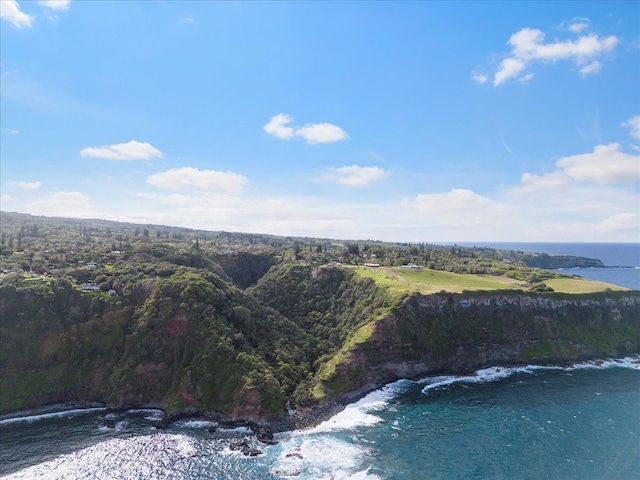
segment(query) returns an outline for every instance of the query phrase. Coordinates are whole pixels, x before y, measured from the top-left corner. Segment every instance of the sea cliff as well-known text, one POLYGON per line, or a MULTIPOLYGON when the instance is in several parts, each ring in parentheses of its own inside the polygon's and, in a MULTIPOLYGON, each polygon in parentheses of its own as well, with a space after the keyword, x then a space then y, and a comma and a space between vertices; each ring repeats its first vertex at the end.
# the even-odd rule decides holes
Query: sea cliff
POLYGON ((309 268, 288 266, 265 277, 252 294, 244 293, 211 274, 198 280, 188 275, 183 281, 153 281, 133 304, 82 294, 72 289, 58 288, 49 293, 21 291, 5 286, 0 293, 0 323, 3 347, 0 383, 1 413, 60 403, 102 402, 112 409, 153 405, 166 410, 169 419, 201 414, 220 422, 270 421, 278 430, 310 425, 335 412, 339 405, 393 380, 439 373, 462 373, 486 366, 535 363, 564 364, 581 360, 623 356, 640 352, 640 292, 610 292, 580 295, 544 294, 505 291, 425 295, 413 294, 391 300, 371 281, 337 269, 320 273, 309 268), (259 294, 271 295, 279 283, 296 278, 296 289, 284 291, 282 299, 271 296, 271 303, 282 311, 259 302, 259 294), (297 415, 287 414, 286 404, 297 408, 297 415))
POLYGON ((443 373, 467 373, 483 367, 499 365, 552 364, 562 365, 583 360, 623 356, 640 352, 640 295, 636 292, 575 295, 500 292, 468 294, 411 295, 386 315, 373 323, 368 337, 351 345, 341 353, 341 358, 325 375, 324 387, 328 395, 352 397, 354 392, 365 392, 399 378, 408 378, 443 373))
POLYGON ((174 227, 127 224, 97 220, 57 219, 3 213, 2 233, 17 242, 5 242, 0 249, 0 415, 50 405, 103 405, 116 409, 151 406, 165 410, 168 419, 197 414, 223 422, 269 422, 282 428, 307 425, 330 415, 342 403, 395 379, 441 372, 454 373, 497 364, 530 363, 559 363, 640 353, 640 292, 565 276, 525 265, 524 253, 454 246, 367 243, 186 230, 174 227), (582 294, 559 293, 569 282, 573 291, 590 292, 582 294))

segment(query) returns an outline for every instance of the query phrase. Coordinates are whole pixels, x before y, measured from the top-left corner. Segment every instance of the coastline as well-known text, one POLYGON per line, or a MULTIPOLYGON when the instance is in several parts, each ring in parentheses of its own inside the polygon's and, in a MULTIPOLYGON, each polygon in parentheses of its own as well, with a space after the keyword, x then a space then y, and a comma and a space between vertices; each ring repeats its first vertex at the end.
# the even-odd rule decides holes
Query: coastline
POLYGON ((425 384, 426 389, 443 384, 462 382, 494 381, 518 372, 530 372, 540 370, 559 370, 622 368, 629 368, 640 371, 640 354, 618 358, 606 357, 587 359, 580 361, 562 361, 540 364, 488 365, 469 372, 432 372, 409 379, 401 378, 364 391, 351 392, 336 399, 331 399, 309 407, 302 407, 289 413, 284 417, 277 419, 232 418, 218 412, 205 412, 189 409, 173 414, 167 414, 166 410, 157 404, 109 406, 105 403, 95 401, 60 403, 7 413, 0 415, 0 428, 10 425, 23 422, 31 423, 42 419, 56 417, 68 417, 99 412, 104 413, 105 417, 114 414, 141 411, 156 411, 162 413, 162 417, 151 425, 157 430, 168 430, 181 421, 203 421, 211 423, 210 432, 220 429, 229 430, 239 428, 247 428, 265 445, 272 444, 273 433, 312 431, 349 408, 357 408, 360 402, 376 392, 390 388, 403 382, 425 384))

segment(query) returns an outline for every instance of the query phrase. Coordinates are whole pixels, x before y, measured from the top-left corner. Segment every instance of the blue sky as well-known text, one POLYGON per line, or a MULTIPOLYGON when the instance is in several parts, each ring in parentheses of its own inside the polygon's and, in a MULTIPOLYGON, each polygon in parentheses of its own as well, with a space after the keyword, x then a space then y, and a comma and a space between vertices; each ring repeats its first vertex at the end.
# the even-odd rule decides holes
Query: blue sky
POLYGON ((312 2, 20 1, 2 0, 0 33, 1 209, 41 215, 98 218, 204 229, 335 238, 422 242, 543 241, 640 241, 640 2, 312 2))

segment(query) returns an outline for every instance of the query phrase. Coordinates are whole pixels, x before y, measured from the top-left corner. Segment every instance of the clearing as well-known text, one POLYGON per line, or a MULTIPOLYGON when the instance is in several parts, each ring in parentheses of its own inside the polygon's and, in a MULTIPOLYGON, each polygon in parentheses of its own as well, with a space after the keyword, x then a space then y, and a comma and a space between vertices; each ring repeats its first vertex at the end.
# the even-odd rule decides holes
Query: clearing
MULTIPOLYGON (((520 290, 528 291, 531 286, 526 282, 503 276, 494 276, 475 274, 460 274, 425 268, 421 270, 412 270, 389 267, 354 267, 357 274, 363 277, 371 278, 380 285, 386 286, 399 293, 412 293, 431 294, 440 292, 461 293, 465 291, 520 290)), ((611 290, 623 291, 627 288, 596 281, 568 277, 548 279, 543 282, 555 291, 563 293, 587 293, 611 290)))

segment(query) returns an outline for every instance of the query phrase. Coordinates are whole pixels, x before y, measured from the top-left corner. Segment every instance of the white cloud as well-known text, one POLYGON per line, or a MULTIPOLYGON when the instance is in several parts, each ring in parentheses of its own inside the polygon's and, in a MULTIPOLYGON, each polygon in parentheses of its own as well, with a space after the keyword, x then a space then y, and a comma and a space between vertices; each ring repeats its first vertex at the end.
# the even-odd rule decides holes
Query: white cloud
POLYGON ((13 135, 16 135, 20 133, 21 132, 17 129, 4 129, 3 132, 6 133, 13 135))
POLYGON ((603 231, 632 230, 637 230, 638 226, 640 223, 638 214, 632 213, 618 213, 610 216, 598 223, 598 228, 603 231))
POLYGON ((471 72, 471 76, 474 81, 480 84, 484 84, 485 83, 489 80, 489 76, 486 74, 475 70, 471 72))
POLYGON ((524 193, 536 191, 544 189, 555 189, 565 185, 571 180, 563 171, 555 171, 543 175, 531 174, 526 172, 522 174, 521 181, 521 185, 517 188, 518 192, 524 193))
POLYGON ((518 78, 518 81, 522 83, 525 83, 531 80, 534 76, 534 74, 530 72, 518 78))
POLYGON ((572 182, 585 182, 599 184, 631 184, 640 181, 640 156, 622 152, 620 144, 616 143, 605 145, 597 145, 592 153, 582 154, 560 158, 556 163, 557 170, 541 175, 523 173, 520 186, 514 189, 514 193, 529 193, 541 190, 556 190, 565 186, 572 182))
POLYGON ((370 167, 363 167, 356 165, 354 165, 336 168, 327 168, 331 172, 327 175, 319 178, 319 180, 324 180, 334 182, 343 185, 353 187, 363 186, 381 179, 387 174, 382 168, 376 166, 370 167))
POLYGON ((180 168, 172 169, 154 174, 147 178, 147 183, 160 188, 171 190, 196 190, 218 192, 239 193, 247 182, 247 178, 239 174, 231 172, 222 172, 211 170, 201 170, 191 167, 180 168))
POLYGON ((7 194, 3 194, 0 194, 0 202, 11 203, 16 201, 16 199, 7 194))
POLYGON ((30 27, 34 19, 34 17, 21 11, 18 3, 14 0, 0 0, 0 17, 12 25, 17 28, 30 27))
MULTIPOLYGON (((572 60, 579 66, 583 67, 579 70, 583 75, 600 72, 602 65, 597 59, 614 49, 619 42, 617 36, 599 37, 593 34, 586 34, 574 40, 556 40, 545 44, 545 34, 538 29, 524 28, 511 35, 508 42, 511 48, 511 53, 501 61, 494 75, 493 86, 498 86, 512 79, 526 81, 531 79, 531 73, 523 74, 528 67, 537 62, 547 63, 563 60, 572 60)), ((568 29, 577 34, 589 25, 583 21, 572 24, 568 29)))
POLYGON ((287 126, 295 120, 289 114, 279 113, 271 118, 267 124, 263 127, 264 131, 278 138, 286 140, 290 139, 295 136, 303 137, 309 144, 326 143, 330 143, 347 139, 348 137, 347 133, 338 126, 326 122, 320 123, 308 123, 301 127, 295 127, 287 126))
POLYGON ((594 61, 585 66, 580 69, 580 73, 584 75, 600 72, 602 65, 599 61, 595 60, 594 61))
POLYGON ((640 115, 635 115, 627 120, 620 125, 623 127, 630 127, 630 134, 633 138, 640 139, 640 115))
POLYGON ((27 213, 43 215, 74 217, 82 217, 86 218, 92 216, 96 213, 91 207, 89 200, 85 195, 77 191, 64 191, 54 193, 44 200, 33 201, 26 204, 27 213))
POLYGON ((344 130, 337 126, 329 123, 319 123, 317 124, 306 124, 302 127, 296 129, 295 133, 296 135, 304 138, 309 144, 324 143, 330 143, 346 139, 349 137, 344 130))
POLYGON ((71 0, 39 0, 38 3, 41 6, 51 10, 68 10, 71 0))
POLYGON ((288 127, 287 124, 293 122, 293 118, 285 113, 280 113, 270 118, 272 119, 266 124, 265 124, 263 128, 266 133, 273 135, 278 138, 283 139, 288 139, 292 138, 294 134, 294 130, 292 127, 288 127))
POLYGON ((512 218, 511 232, 518 230, 523 239, 548 238, 554 241, 637 241, 637 233, 640 228, 637 206, 640 202, 638 192, 631 186, 571 181, 567 178, 567 183, 561 183, 557 185, 547 184, 546 188, 530 189, 515 187, 508 191, 509 203, 518 207, 518 215, 512 218))
POLYGON ((15 182, 10 182, 9 185, 14 186, 15 186, 26 189, 37 189, 41 187, 41 182, 39 181, 30 182, 20 181, 13 181, 15 182))
POLYGON ((127 143, 108 145, 110 146, 88 147, 80 151, 80 155, 83 157, 102 158, 101 159, 121 161, 138 160, 149 160, 153 158, 163 158, 163 153, 158 150, 148 143, 132 140, 127 143))
POLYGON ((507 225, 516 209, 508 204, 498 202, 467 189, 460 189, 453 188, 447 193, 419 194, 412 200, 402 198, 402 205, 413 213, 416 221, 431 221, 432 224, 450 227, 462 227, 467 228, 480 225, 488 227, 501 227, 507 225))
POLYGON ((640 156, 622 152, 618 143, 613 143, 606 145, 597 145, 592 153, 564 157, 557 161, 556 165, 572 178, 578 181, 594 182, 600 184, 628 184, 640 181, 640 156))
POLYGON ((512 78, 518 77, 522 71, 526 68, 525 62, 517 58, 506 58, 501 61, 498 71, 495 73, 493 85, 497 86, 512 78))
POLYGON ((571 23, 567 27, 568 30, 574 33, 579 33, 586 29, 590 27, 590 20, 587 18, 573 18, 571 23))

